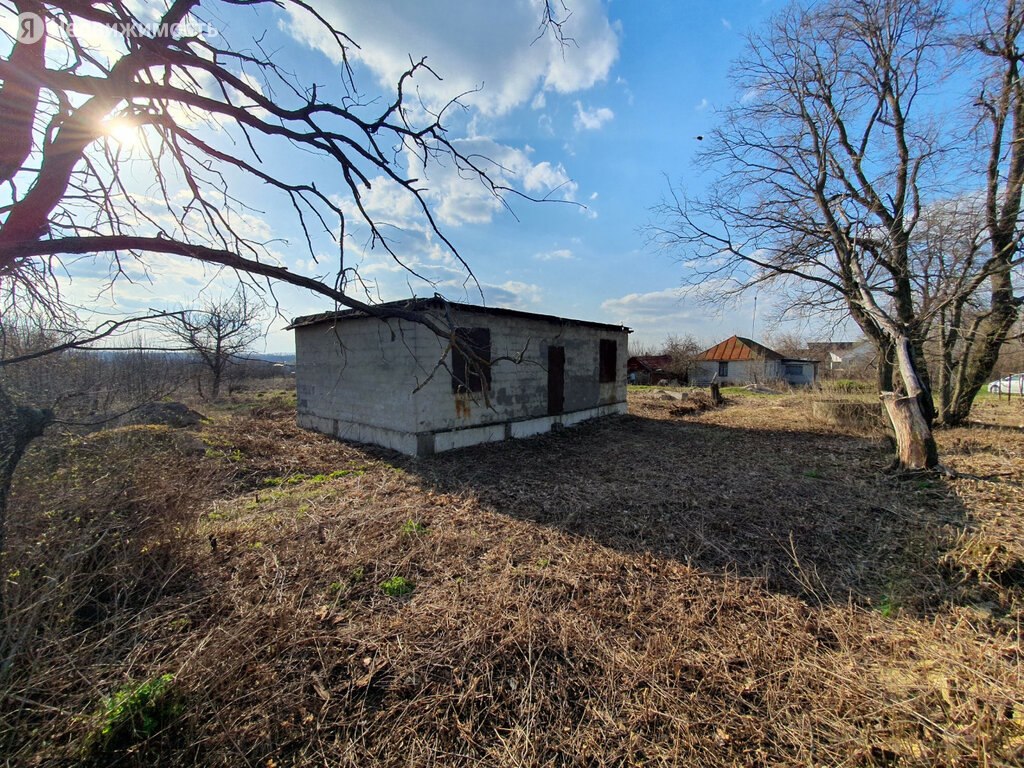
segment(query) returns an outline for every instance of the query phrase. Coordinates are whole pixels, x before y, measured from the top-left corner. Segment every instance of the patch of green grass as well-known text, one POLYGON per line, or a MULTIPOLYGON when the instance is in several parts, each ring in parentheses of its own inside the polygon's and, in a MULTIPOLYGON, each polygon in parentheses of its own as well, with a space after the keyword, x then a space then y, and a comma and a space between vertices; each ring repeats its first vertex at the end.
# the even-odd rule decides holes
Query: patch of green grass
POLYGON ((415 585, 410 581, 400 576, 395 576, 381 583, 381 590, 387 595, 394 598, 402 597, 411 593, 415 589, 415 585))
POLYGON ((803 474, 803 476, 808 478, 815 479, 820 479, 824 477, 823 473, 820 470, 812 468, 813 469, 806 470, 803 474))
POLYGON ((322 473, 311 475, 304 473, 297 473, 284 477, 265 477, 262 482, 264 486, 273 487, 279 487, 283 485, 297 485, 303 483, 321 484, 332 480, 350 476, 360 476, 366 473, 366 467, 357 467, 355 468, 336 470, 326 474, 322 473))
POLYGON ((887 587, 875 603, 874 609, 885 618, 894 618, 898 612, 900 607, 900 600, 898 596, 898 589, 896 581, 890 581, 887 587))
POLYGON ((230 451, 207 447, 204 454, 206 458, 216 459, 219 458, 236 463, 241 462, 244 458, 240 450, 236 448, 230 451))
POLYGON ((93 755, 109 753, 124 749, 139 741, 150 737, 167 726, 180 715, 183 707, 181 702, 171 689, 175 677, 170 674, 165 674, 145 681, 139 685, 125 686, 104 702, 97 727, 86 739, 86 752, 93 755))
POLYGON ((421 535, 426 534, 428 530, 426 525, 410 518, 401 527, 401 533, 408 536, 421 535))
POLYGON ((883 595, 876 608, 876 609, 883 617, 888 618, 894 617, 898 609, 898 605, 893 596, 886 594, 888 595, 883 595))

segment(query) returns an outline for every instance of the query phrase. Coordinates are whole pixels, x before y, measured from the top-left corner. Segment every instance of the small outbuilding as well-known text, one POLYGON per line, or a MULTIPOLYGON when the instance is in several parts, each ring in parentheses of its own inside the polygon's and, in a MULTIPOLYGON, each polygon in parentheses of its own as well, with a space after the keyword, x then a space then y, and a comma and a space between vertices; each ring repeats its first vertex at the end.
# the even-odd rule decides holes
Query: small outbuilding
POLYGON ((807 386, 815 383, 818 363, 812 360, 788 358, 769 348, 747 338, 733 336, 699 354, 690 370, 691 383, 702 387, 714 382, 724 386, 735 385, 765 384, 775 381, 783 381, 794 386, 807 386))
POLYGON ((299 425, 346 440, 375 444, 418 457, 457 448, 539 434, 558 426, 569 426, 594 417, 626 412, 626 359, 629 328, 512 310, 453 303, 435 298, 403 301, 383 306, 424 313, 444 327, 453 327, 456 346, 420 324, 406 320, 382 319, 352 310, 296 318, 289 327, 296 331, 296 370, 299 425))
POLYGON ((663 381, 678 381, 678 375, 670 371, 673 361, 671 355, 630 356, 627 361, 627 375, 629 383, 643 385, 657 384, 663 381))

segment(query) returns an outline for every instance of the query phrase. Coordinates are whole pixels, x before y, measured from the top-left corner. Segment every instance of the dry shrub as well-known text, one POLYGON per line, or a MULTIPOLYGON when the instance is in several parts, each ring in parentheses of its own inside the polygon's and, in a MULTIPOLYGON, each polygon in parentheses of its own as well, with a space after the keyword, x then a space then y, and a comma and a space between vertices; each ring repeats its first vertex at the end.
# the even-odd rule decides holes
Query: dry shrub
POLYGON ((195 598, 189 591, 194 584, 189 551, 201 502, 216 484, 200 465, 203 447, 194 437, 160 426, 132 426, 82 436, 63 436, 43 439, 27 453, 16 474, 9 519, 8 546, 2 557, 4 622, 0 634, 0 697, 4 702, 0 731, 0 752, 13 756, 64 750, 67 757, 85 758, 79 748, 97 726, 87 715, 133 677, 131 658, 142 652, 148 621, 171 621, 175 606, 195 598))
POLYGON ((812 414, 825 425, 844 427, 862 430, 880 429, 886 425, 887 421, 879 402, 867 402, 863 400, 831 398, 833 399, 816 399, 811 403, 812 414))

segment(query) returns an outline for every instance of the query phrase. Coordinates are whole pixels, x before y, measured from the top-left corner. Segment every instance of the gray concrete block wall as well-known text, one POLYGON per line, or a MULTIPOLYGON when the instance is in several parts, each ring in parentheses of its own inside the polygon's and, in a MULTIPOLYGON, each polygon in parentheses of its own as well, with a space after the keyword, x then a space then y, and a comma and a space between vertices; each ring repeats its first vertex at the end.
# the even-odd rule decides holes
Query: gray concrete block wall
MULTIPOLYGON (((547 416, 548 347, 552 345, 565 347, 565 413, 626 401, 625 363, 627 356, 627 333, 566 323, 558 325, 539 319, 466 313, 456 319, 463 327, 488 327, 491 332, 491 357, 523 358, 519 364, 508 359, 494 362, 491 369, 491 387, 488 404, 481 393, 454 395, 451 390, 451 376, 447 371, 440 372, 418 395, 418 425, 421 430, 444 430, 547 416), (599 353, 600 339, 616 339, 618 380, 607 384, 599 383, 599 353)), ((443 351, 445 342, 427 333, 427 355, 435 361, 443 351)))
POLYGON ((370 442, 410 453, 427 453, 510 436, 510 430, 488 426, 535 419, 539 429, 562 419, 547 420, 548 345, 565 347, 565 413, 595 414, 624 412, 626 396, 625 365, 627 354, 627 332, 537 319, 463 312, 456 320, 461 327, 488 327, 491 332, 491 358, 508 357, 492 364, 490 402, 486 403, 482 393, 453 393, 450 370, 452 353, 446 353, 447 340, 416 324, 363 318, 351 318, 296 328, 298 424, 345 439, 370 442), (614 339, 617 343, 616 382, 599 383, 600 339, 614 339), (434 438, 429 433, 443 433, 464 430, 466 434, 434 438), (442 356, 449 367, 435 367, 442 356))
POLYGON ((324 323, 296 329, 296 374, 299 417, 307 414, 323 419, 335 419, 403 431, 415 431, 415 383, 425 378, 415 352, 420 327, 397 321, 384 322, 369 318, 357 318, 336 324, 324 323))

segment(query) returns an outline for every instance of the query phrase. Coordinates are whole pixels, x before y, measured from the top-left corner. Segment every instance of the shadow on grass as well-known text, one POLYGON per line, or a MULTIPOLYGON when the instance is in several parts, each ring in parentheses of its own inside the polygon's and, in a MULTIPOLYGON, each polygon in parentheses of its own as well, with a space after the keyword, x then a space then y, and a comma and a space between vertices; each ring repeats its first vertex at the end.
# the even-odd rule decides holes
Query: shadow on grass
POLYGON ((536 438, 467 449, 405 464, 405 468, 439 491, 476 494, 484 507, 514 518, 551 526, 627 553, 645 551, 708 571, 765 579, 767 588, 817 603, 852 601, 886 611, 901 610, 927 615, 949 600, 955 577, 943 555, 968 524, 968 513, 954 493, 937 479, 901 479, 884 472, 890 458, 889 447, 878 441, 848 436, 778 430, 739 429, 691 421, 620 416, 536 438))

